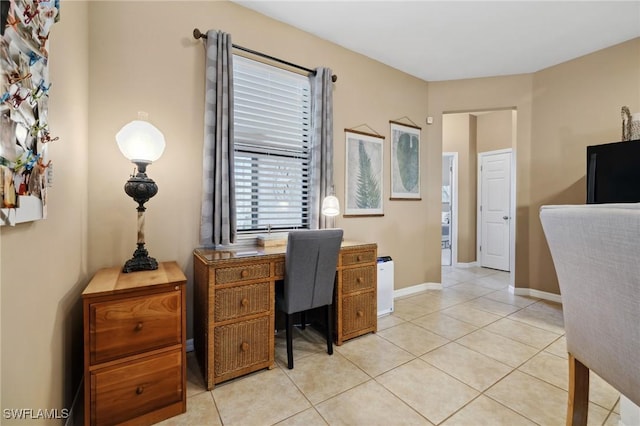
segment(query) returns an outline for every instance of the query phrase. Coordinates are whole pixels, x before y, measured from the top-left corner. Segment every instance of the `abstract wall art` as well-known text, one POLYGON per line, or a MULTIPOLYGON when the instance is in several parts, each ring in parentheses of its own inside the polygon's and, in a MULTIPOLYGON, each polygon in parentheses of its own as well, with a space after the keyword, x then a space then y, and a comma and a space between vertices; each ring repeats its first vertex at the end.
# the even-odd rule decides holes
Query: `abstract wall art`
POLYGON ((48 68, 49 53, 48 40, 52 25, 59 20, 59 0, 1 0, 0 5, 0 172, 0 225, 8 225, 45 218, 51 163, 47 155, 47 145, 59 138, 52 136, 47 117, 50 83, 48 68))

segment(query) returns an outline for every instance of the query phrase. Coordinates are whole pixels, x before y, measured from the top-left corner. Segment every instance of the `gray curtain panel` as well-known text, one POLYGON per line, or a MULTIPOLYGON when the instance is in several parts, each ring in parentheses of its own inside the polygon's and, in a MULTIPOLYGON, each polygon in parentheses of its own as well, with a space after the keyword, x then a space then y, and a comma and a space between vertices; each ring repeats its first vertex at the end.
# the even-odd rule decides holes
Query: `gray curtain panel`
POLYGON ((205 120, 203 158, 203 184, 200 241, 203 246, 226 245, 236 241, 236 218, 235 195, 233 129, 232 43, 230 34, 209 30, 205 42, 205 120))
POLYGON ((320 211, 323 198, 333 192, 333 107, 332 94, 333 86, 331 68, 316 68, 316 75, 310 75, 310 81, 312 101, 311 162, 310 229, 327 228, 327 218, 322 215, 320 211))

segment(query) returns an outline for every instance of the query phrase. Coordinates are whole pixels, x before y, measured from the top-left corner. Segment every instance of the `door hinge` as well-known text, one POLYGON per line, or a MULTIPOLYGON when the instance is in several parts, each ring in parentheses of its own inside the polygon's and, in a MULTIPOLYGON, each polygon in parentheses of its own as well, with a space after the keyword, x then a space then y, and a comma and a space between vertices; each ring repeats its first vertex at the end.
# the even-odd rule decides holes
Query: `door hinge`
POLYGON ((480 209, 479 207, 480 212, 482 212, 482 205, 480 205, 480 209))
POLYGON ((479 251, 482 251, 482 247, 480 244, 479 249, 479 251))

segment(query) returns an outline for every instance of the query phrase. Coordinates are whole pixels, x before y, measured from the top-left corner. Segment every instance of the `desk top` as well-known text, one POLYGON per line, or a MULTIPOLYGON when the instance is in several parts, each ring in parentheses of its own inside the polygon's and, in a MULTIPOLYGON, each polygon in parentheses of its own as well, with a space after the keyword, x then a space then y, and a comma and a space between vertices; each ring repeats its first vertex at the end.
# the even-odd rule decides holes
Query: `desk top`
MULTIPOLYGON (((232 249, 224 249, 198 248, 194 250, 195 254, 207 263, 215 261, 236 259, 236 260, 254 257, 274 256, 279 257, 284 256, 286 252, 286 245, 267 247, 255 246, 248 246, 232 249)), ((354 241, 343 241, 341 245, 341 251, 352 249, 362 249, 368 247, 375 248, 378 246, 374 243, 366 243, 354 241)))
POLYGON ((109 268, 105 268, 98 270, 83 292, 82 297, 104 295, 137 290, 141 288, 158 285, 180 283, 186 282, 186 278, 183 272, 179 266, 174 260, 170 262, 160 262, 157 270, 143 271, 139 271, 128 273, 124 273, 121 266, 109 268))

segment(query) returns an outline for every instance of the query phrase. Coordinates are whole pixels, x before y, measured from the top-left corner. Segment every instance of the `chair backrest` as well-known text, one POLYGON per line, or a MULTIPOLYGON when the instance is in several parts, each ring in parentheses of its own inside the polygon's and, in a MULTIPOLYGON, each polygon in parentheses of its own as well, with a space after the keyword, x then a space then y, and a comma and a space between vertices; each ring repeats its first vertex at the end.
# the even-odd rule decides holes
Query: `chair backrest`
POLYGON ((285 262, 284 297, 284 308, 287 313, 294 313, 325 305, 331 304, 333 299, 333 290, 337 264, 343 233, 343 229, 324 229, 320 230, 289 231, 285 262))
POLYGON ((600 204, 602 205, 546 206, 541 208, 540 217, 556 270, 562 299, 567 345, 568 352, 636 404, 640 406, 640 204, 600 204))

